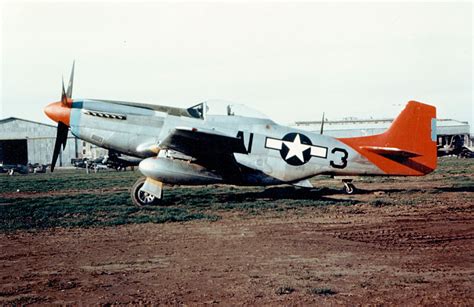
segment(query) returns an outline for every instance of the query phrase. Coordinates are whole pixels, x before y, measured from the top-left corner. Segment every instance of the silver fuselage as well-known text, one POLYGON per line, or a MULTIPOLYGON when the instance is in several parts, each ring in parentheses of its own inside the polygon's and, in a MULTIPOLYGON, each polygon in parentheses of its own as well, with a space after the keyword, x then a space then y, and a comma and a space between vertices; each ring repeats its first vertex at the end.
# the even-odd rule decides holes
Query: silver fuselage
MULTIPOLYGON (((184 109, 151 105, 116 102, 103 100, 75 99, 71 111, 70 124, 71 132, 76 136, 95 145, 145 159, 149 158, 156 159, 156 152, 143 150, 144 146, 158 145, 177 127, 211 130, 225 135, 242 138, 247 153, 235 153, 234 158, 243 171, 241 184, 270 185, 270 184, 293 183, 321 174, 344 175, 384 174, 383 172, 349 146, 334 138, 277 124, 269 119, 252 117, 221 115, 209 115, 204 118, 195 118, 184 109), (284 144, 292 144, 303 140, 307 141, 302 146, 307 149, 310 143, 312 147, 304 153, 284 152, 284 144)), ((213 182, 230 183, 217 171, 203 168, 198 165, 189 173, 162 176, 159 174, 171 170, 165 165, 153 172, 146 167, 153 168, 150 163, 144 162, 140 168, 147 176, 154 175, 158 179, 166 183, 171 180, 165 178, 186 178, 184 184, 197 184, 213 182), (206 181, 199 177, 199 172, 207 173, 206 178, 213 178, 206 181)), ((170 169, 179 172, 179 163, 170 169)), ((186 163, 193 163, 192 159, 186 163)))

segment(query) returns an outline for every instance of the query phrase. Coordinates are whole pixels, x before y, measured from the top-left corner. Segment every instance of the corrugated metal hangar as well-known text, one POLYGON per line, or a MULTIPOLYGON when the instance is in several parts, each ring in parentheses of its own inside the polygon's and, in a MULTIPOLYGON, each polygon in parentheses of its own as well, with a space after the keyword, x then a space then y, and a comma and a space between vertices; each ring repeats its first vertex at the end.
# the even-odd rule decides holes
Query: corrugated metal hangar
MULTIPOLYGON (((18 164, 25 165, 29 163, 50 164, 55 143, 56 135, 56 127, 51 125, 13 117, 0 120, 0 163, 7 164, 18 164)), ((70 166, 72 158, 81 158, 85 157, 94 158, 98 154, 94 146, 78 139, 69 133, 66 147, 59 155, 57 166, 70 166)), ((99 152, 105 152, 104 148, 99 152)))
MULTIPOLYGON (((346 119, 332 121, 326 120, 324 122, 324 134, 335 137, 354 137, 372 135, 382 133, 390 126, 394 119, 368 119, 364 120, 351 118, 346 119)), ((470 138, 470 127, 468 122, 464 122, 451 119, 437 119, 437 128, 438 144, 441 145, 449 144, 452 142, 462 142, 466 146, 472 146, 472 142, 470 138)), ((319 132, 321 127, 321 121, 297 121, 293 126, 302 129, 319 132)))

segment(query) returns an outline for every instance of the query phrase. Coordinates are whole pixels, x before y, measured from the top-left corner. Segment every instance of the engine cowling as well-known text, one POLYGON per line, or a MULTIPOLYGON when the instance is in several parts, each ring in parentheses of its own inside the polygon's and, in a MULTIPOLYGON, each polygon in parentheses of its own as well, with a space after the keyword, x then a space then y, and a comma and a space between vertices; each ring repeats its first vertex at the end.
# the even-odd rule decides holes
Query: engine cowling
POLYGON ((222 181, 222 177, 197 164, 186 161, 172 159, 166 158, 155 157, 144 159, 139 165, 139 169, 145 176, 165 183, 172 184, 195 185, 218 183, 222 181))

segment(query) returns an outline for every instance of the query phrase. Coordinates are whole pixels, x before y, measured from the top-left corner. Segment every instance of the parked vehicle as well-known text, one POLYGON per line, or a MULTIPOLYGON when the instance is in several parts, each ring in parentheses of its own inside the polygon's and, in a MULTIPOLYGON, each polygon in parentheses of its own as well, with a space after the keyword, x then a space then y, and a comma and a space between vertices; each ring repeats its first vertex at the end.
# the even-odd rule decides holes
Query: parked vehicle
POLYGON ((16 173, 23 174, 27 174, 29 173, 28 168, 26 165, 16 164, 5 164, 1 163, 0 165, 1 173, 6 173, 11 176, 12 175, 13 175, 16 173))

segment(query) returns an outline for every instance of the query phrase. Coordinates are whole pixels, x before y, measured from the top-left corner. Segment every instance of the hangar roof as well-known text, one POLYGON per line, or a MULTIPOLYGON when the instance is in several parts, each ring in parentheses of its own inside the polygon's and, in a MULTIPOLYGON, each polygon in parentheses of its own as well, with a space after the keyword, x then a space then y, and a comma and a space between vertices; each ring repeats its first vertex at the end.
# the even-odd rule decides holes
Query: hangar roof
POLYGON ((29 120, 25 119, 23 119, 15 117, 6 117, 8 118, 0 119, 0 125, 11 121, 22 121, 31 123, 41 125, 52 127, 56 127, 53 125, 47 124, 39 122, 29 120))
MULTIPOLYGON (((350 119, 334 120, 335 121, 326 120, 324 124, 324 130, 327 135, 338 137, 351 137, 371 135, 381 133, 384 131, 390 126, 394 119, 389 119, 385 118, 381 119, 360 119, 348 118, 350 119)), ((437 119, 437 135, 444 135, 470 134, 470 128, 469 123, 452 119, 437 119)), ((298 121, 291 125, 292 126, 311 131, 319 131, 321 126, 321 120, 317 121, 298 121)))
MULTIPOLYGON (((0 120, 0 140, 27 139, 56 138, 57 130, 56 126, 51 125, 33 121, 14 117, 8 117, 0 120)), ((73 137, 70 133, 68 137, 73 137)))

